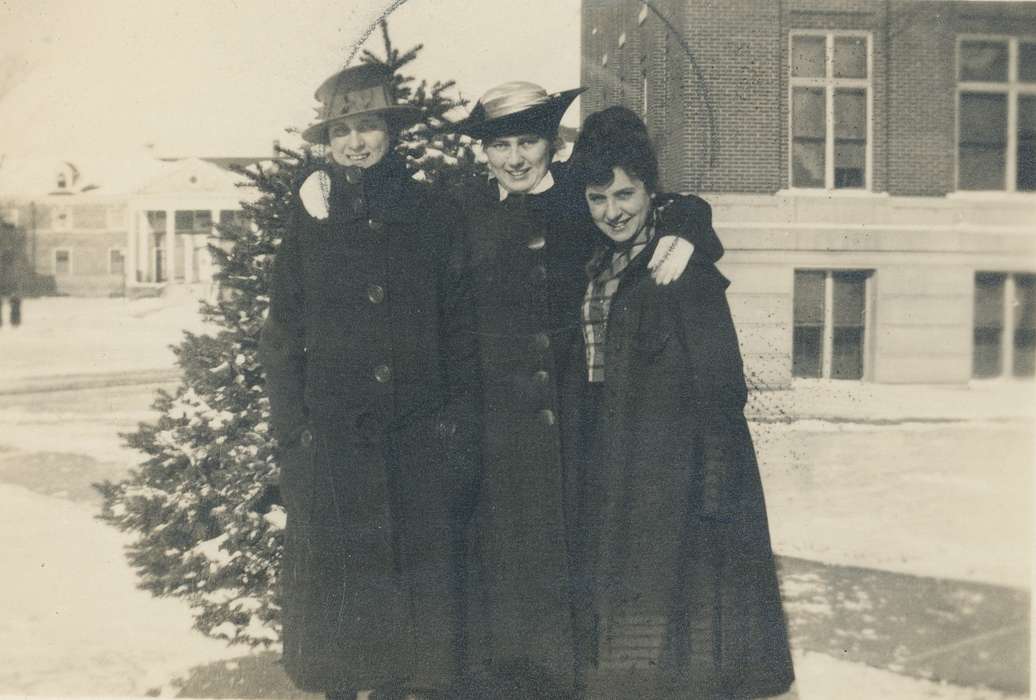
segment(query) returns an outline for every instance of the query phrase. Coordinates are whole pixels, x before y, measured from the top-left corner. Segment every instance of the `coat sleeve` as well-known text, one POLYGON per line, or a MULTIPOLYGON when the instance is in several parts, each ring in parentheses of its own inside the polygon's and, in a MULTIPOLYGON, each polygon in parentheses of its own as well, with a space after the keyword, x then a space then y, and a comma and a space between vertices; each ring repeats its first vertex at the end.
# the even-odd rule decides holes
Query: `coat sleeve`
POLYGON ((692 263, 676 288, 672 302, 681 341, 689 359, 701 429, 703 452, 703 495, 700 516, 724 521, 731 517, 738 498, 737 492, 746 427, 743 411, 747 400, 747 386, 736 332, 725 293, 729 282, 713 265, 692 263))
POLYGON ((704 200, 694 195, 684 195, 668 193, 663 193, 656 196, 656 203, 658 214, 658 236, 676 235, 690 242, 695 247, 691 260, 700 263, 713 263, 718 261, 725 252, 722 244, 712 225, 711 206, 704 200))
POLYGON ((306 355, 305 348, 305 316, 301 250, 297 222, 300 215, 297 208, 275 255, 272 273, 269 310, 262 329, 259 344, 259 357, 266 375, 266 389, 270 401, 271 421, 275 437, 284 445, 293 443, 307 426, 307 416, 304 400, 306 355))

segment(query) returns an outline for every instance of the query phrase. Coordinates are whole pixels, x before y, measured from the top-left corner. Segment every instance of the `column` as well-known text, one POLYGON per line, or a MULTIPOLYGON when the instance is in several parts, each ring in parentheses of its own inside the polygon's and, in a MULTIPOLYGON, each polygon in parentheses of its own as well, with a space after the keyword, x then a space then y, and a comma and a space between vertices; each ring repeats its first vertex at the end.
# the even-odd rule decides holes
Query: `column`
POLYGON ((175 263, 174 247, 175 233, 175 210, 166 209, 164 255, 164 276, 167 282, 173 283, 175 277, 174 265, 175 263))
POLYGON ((137 252, 137 238, 140 226, 140 212, 136 210, 131 210, 130 214, 127 218, 128 227, 127 236, 127 248, 124 273, 127 284, 131 284, 138 281, 137 252))

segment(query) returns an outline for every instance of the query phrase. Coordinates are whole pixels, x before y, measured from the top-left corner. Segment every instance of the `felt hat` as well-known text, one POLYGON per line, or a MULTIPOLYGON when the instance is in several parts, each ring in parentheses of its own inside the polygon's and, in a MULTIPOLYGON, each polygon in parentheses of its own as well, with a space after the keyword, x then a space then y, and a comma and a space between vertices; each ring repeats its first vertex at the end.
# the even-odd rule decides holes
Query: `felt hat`
POLYGON ((413 105, 396 103, 393 95, 392 84, 393 72, 387 66, 378 64, 364 64, 339 71, 324 81, 314 95, 320 104, 317 108, 317 120, 302 132, 303 139, 314 144, 328 144, 328 127, 332 122, 347 117, 371 114, 376 114, 385 118, 393 129, 401 129, 420 121, 421 111, 413 105))

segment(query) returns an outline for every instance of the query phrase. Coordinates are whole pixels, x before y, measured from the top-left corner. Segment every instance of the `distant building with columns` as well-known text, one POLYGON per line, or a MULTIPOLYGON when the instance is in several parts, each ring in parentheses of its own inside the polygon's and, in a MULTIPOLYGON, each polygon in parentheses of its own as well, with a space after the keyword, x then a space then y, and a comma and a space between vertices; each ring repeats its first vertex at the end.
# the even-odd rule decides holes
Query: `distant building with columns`
MULTIPOLYGON (((27 256, 38 276, 51 281, 49 286, 55 293, 82 296, 104 296, 157 293, 166 285, 207 285, 215 272, 208 248, 218 225, 240 218, 241 203, 252 191, 238 185, 245 179, 217 162, 196 158, 169 160, 143 158, 132 161, 77 163, 46 161, 6 162, 0 166, 0 216, 26 231, 27 256)), ((259 158, 234 161, 258 162, 259 158)))

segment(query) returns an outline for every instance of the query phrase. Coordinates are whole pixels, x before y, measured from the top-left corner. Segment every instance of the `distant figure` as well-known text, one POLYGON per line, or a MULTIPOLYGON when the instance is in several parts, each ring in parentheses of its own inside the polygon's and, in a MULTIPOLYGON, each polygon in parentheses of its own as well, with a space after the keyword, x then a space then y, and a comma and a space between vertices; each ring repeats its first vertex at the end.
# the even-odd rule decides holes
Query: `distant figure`
POLYGON ((24 292, 29 269, 28 262, 25 253, 25 235, 17 226, 4 222, 0 222, 0 327, 4 321, 4 307, 5 301, 9 306, 9 321, 11 326, 16 327, 21 324, 21 297, 24 292))

